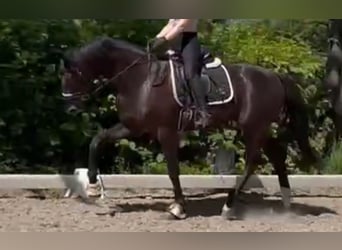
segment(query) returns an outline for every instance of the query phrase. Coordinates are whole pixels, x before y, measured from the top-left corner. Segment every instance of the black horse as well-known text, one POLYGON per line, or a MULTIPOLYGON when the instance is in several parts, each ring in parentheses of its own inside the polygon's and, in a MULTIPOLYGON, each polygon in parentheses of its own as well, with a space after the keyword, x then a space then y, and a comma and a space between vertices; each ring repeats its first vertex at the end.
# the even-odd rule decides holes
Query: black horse
MULTIPOLYGON (((175 218, 186 218, 185 202, 179 178, 178 150, 181 134, 195 129, 193 120, 194 108, 190 92, 184 80, 181 59, 177 54, 162 53, 167 57, 152 55, 142 48, 120 39, 100 38, 79 49, 73 50, 64 57, 64 72, 62 82, 62 89, 68 112, 78 112, 84 108, 89 97, 99 97, 108 92, 115 93, 117 100, 117 106, 120 122, 109 129, 104 130, 94 137, 90 145, 89 162, 89 177, 90 185, 88 191, 90 196, 98 196, 97 173, 103 142, 114 141, 123 138, 131 139, 146 136, 159 142, 167 162, 168 173, 174 189, 174 201, 168 210, 175 218)), ((202 81, 198 86, 207 88, 210 117, 209 126, 203 131, 208 133, 215 129, 232 128, 242 132, 246 147, 246 168, 242 181, 235 189, 230 191, 222 212, 229 218, 235 218, 233 209, 236 198, 254 172, 256 165, 259 162, 262 148, 273 164, 277 174, 286 207, 290 206, 290 189, 285 162, 287 151, 286 145, 270 135, 270 125, 275 122, 292 132, 305 158, 313 162, 317 159, 308 141, 308 119, 306 115, 306 107, 298 88, 290 77, 282 76, 264 68, 245 64, 223 64, 220 59, 212 56, 208 53, 203 53, 203 64, 202 81)))
POLYGON ((342 37, 342 19, 330 19, 328 26, 328 50, 326 64, 325 66, 326 74, 323 84, 326 90, 332 105, 332 109, 329 113, 333 120, 335 125, 335 141, 338 141, 342 133, 342 73, 342 49, 341 45, 342 37))

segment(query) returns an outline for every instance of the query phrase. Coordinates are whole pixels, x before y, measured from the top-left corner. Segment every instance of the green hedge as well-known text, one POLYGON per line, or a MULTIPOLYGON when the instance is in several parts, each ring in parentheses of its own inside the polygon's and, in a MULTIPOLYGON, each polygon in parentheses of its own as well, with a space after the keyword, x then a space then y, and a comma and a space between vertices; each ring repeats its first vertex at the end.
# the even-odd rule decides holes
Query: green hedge
MULTIPOLYGON (((92 136, 102 127, 107 127, 117 119, 112 96, 106 97, 96 113, 85 113, 79 118, 70 118, 64 113, 62 100, 60 99, 59 58, 53 53, 53 49, 60 48, 65 49, 83 44, 99 36, 107 35, 124 39, 143 45, 158 32, 164 21, 154 20, 43 20, 37 21, 13 20, 0 22, 0 168, 0 172, 27 172, 31 173, 70 170, 77 164, 86 164, 88 144, 92 136)), ((209 47, 215 55, 220 55, 227 63, 246 62, 260 65, 282 72, 290 72, 298 75, 304 80, 299 83, 310 108, 312 143, 321 153, 324 147, 326 134, 330 133, 331 123, 328 119, 319 120, 325 113, 327 106, 321 97, 323 93, 320 87, 319 80, 323 73, 323 59, 318 52, 323 51, 325 32, 317 33, 317 29, 324 30, 324 21, 317 20, 305 21, 286 21, 270 22, 266 20, 261 22, 224 24, 218 23, 203 23, 204 28, 201 34, 203 44, 209 47)), ((111 171, 137 173, 165 173, 165 162, 158 145, 122 140, 111 147, 103 164, 107 163, 111 171)), ((243 157, 244 147, 238 137, 236 143, 231 142, 236 136, 234 131, 227 130, 223 134, 217 133, 207 138, 196 133, 192 133, 184 140, 181 155, 183 173, 209 173, 213 150, 221 146, 236 148, 239 155, 238 168, 242 171, 244 163, 243 157)), ((295 163, 298 158, 295 147, 289 148, 290 154, 288 161, 294 172, 298 172, 295 163)), ((269 166, 260 171, 269 172, 269 166)))

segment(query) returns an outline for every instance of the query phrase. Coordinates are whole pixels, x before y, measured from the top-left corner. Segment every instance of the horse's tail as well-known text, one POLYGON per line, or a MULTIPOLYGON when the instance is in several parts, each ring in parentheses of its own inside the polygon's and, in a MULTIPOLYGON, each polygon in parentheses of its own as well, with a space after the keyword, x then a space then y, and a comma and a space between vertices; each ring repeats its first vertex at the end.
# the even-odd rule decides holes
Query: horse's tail
POLYGON ((309 119, 307 111, 307 107, 304 99, 299 88, 296 84, 296 80, 288 75, 282 75, 278 74, 279 78, 282 83, 285 90, 286 105, 286 109, 287 117, 289 118, 288 127, 297 142, 300 149, 303 155, 303 160, 309 164, 314 164, 318 163, 318 159, 317 154, 314 149, 310 146, 309 139, 309 119))

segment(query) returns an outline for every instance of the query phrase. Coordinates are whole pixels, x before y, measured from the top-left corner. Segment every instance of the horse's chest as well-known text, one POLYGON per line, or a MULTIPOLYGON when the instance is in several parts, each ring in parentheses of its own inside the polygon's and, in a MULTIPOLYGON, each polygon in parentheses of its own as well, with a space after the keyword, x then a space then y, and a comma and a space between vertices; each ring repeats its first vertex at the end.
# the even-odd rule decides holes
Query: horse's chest
POLYGON ((137 102, 137 98, 133 97, 124 96, 118 95, 117 98, 117 108, 119 113, 129 113, 134 114, 135 112, 138 108, 137 102))
POLYGON ((145 117, 147 112, 146 105, 143 105, 139 104, 139 100, 136 98, 128 98, 125 96, 118 96, 117 99, 117 108, 120 121, 127 127, 132 130, 139 132, 142 128, 141 123, 144 118, 145 117))

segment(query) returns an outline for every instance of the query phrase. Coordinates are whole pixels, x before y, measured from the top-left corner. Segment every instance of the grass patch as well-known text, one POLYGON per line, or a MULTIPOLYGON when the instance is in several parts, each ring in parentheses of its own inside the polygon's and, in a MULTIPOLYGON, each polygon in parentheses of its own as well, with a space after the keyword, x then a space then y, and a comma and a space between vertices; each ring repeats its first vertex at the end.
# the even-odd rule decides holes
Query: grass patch
POLYGON ((342 143, 340 142, 339 142, 333 146, 332 153, 327 158, 325 161, 324 175, 325 174, 342 174, 342 143))

